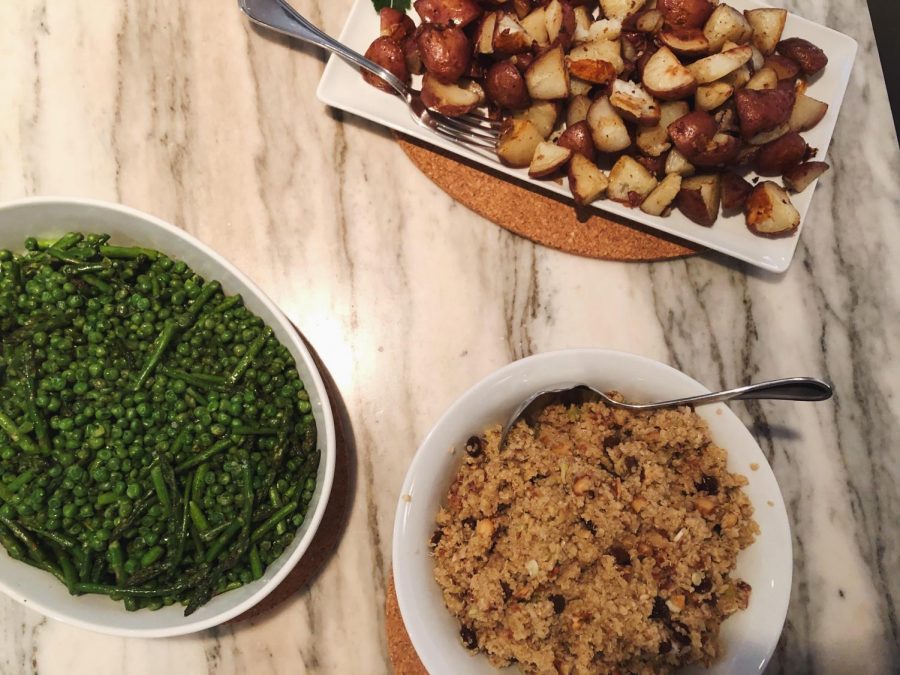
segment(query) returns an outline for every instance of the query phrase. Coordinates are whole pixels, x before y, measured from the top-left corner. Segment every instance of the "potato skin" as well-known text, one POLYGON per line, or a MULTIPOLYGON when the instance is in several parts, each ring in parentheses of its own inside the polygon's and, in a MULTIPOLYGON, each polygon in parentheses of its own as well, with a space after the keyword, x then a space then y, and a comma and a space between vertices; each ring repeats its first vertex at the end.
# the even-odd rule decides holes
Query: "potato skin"
POLYGON ((443 82, 448 83, 456 82, 468 69, 472 53, 472 46, 463 31, 457 27, 441 28, 427 24, 420 32, 417 41, 420 53, 425 69, 443 82))
POLYGON ((685 115, 669 125, 667 129, 670 136, 678 150, 693 163, 692 158, 705 151, 707 145, 719 129, 714 118, 707 112, 698 110, 685 115))
MULTIPOLYGON (((380 36, 374 40, 365 53, 365 57, 388 70, 404 83, 409 84, 411 79, 403 49, 398 43, 386 36, 380 36)), ((371 85, 385 92, 395 93, 394 89, 382 79, 367 71, 362 71, 365 81, 371 85)))
POLYGON ((494 63, 488 70, 484 81, 485 91, 488 97, 500 107, 515 110, 526 108, 530 103, 530 99, 524 79, 522 74, 514 64, 507 60, 494 63))
POLYGON ((699 28, 703 26, 714 10, 714 6, 707 0, 660 0, 656 6, 663 14, 666 24, 674 28, 699 28))
POLYGON ((651 173, 655 177, 659 179, 663 178, 665 174, 665 154, 656 157, 652 157, 644 155, 635 155, 634 159, 651 173))
POLYGON ((756 172, 762 175, 779 175, 797 165, 806 158, 808 151, 808 145, 799 133, 791 132, 762 146, 754 158, 753 167, 756 172))
POLYGON ((411 17, 400 11, 386 6, 379 11, 381 35, 388 37, 401 44, 406 38, 414 33, 416 27, 411 17))
POLYGON ((754 90, 742 89, 736 92, 733 97, 740 124, 741 133, 744 138, 751 138, 761 132, 773 129, 786 122, 790 117, 796 97, 796 92, 794 88, 779 87, 773 90, 754 90))
POLYGON ((709 196, 712 203, 708 204, 704 199, 702 185, 706 184, 716 186, 708 181, 719 181, 718 176, 697 176, 690 179, 686 179, 682 182, 682 186, 675 200, 675 205, 687 218, 704 227, 711 227, 717 219, 719 210, 719 202, 718 187, 713 187, 713 194, 709 196))
POLYGON ((556 144, 569 149, 584 156, 591 161, 595 160, 596 152, 596 148, 593 142, 590 128, 586 121, 580 121, 578 123, 568 126, 558 139, 556 144))
POLYGON ((812 43, 802 38, 793 37, 780 41, 776 48, 778 53, 796 62, 806 75, 814 75, 824 68, 828 64, 828 59, 824 51, 812 43))
POLYGON ((730 210, 743 209, 748 197, 753 190, 753 186, 741 176, 733 172, 724 172, 721 178, 721 206, 723 210, 730 210))
POLYGON ((800 72, 801 68, 799 64, 791 58, 778 54, 773 54, 765 58, 764 67, 772 68, 779 80, 793 80, 800 72))
POLYGON ((462 28, 470 24, 482 16, 483 11, 475 0, 416 0, 414 4, 415 10, 419 15, 424 23, 432 23, 444 26, 452 25, 462 28))

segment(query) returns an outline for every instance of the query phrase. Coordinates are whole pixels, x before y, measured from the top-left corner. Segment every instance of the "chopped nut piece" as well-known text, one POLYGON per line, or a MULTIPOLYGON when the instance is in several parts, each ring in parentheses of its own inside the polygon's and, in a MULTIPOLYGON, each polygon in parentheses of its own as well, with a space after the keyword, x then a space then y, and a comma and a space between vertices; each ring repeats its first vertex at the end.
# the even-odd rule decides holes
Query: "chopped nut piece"
POLYGON ((537 561, 531 558, 526 564, 526 569, 530 576, 534 577, 538 575, 539 571, 539 567, 537 561))
POLYGON ((679 612, 684 609, 685 605, 685 595, 677 594, 670 597, 670 598, 666 603, 668 607, 671 611, 675 613, 679 612))
POLYGON ((492 535, 494 531, 494 527, 493 522, 489 519, 485 518, 477 522, 476 531, 477 535, 488 538, 492 535))
POLYGON ((705 516, 712 512, 716 506, 715 500, 709 497, 702 496, 695 499, 695 504, 698 511, 705 516))
POLYGON ((687 531, 683 528, 677 532, 673 539, 674 542, 678 542, 683 537, 686 532, 687 531))
POLYGON ((585 494, 590 488, 592 483, 590 477, 585 475, 580 477, 574 482, 573 489, 574 494, 579 495, 579 496, 585 494))
POLYGON ((631 505, 632 510, 638 513, 648 504, 647 500, 641 497, 637 497, 632 500, 631 505))
POLYGON ((691 577, 692 584, 695 586, 699 585, 703 580, 703 575, 699 572, 694 572, 691 577))
POLYGON ((728 528, 732 527, 736 525, 738 521, 738 517, 733 513, 729 513, 722 517, 721 523, 723 527, 728 528))
POLYGON ((760 465, 757 463, 751 463, 750 465, 750 469, 753 471, 757 471, 758 470, 760 465))

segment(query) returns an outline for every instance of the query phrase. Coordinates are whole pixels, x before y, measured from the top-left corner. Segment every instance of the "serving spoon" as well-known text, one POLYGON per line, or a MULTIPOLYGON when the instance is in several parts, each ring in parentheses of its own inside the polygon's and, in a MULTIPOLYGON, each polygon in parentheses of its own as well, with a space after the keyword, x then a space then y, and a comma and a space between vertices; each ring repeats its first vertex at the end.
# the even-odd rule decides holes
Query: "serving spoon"
POLYGON ((563 403, 569 405, 600 401, 612 407, 634 411, 648 411, 690 405, 701 405, 739 399, 767 399, 809 401, 820 401, 829 399, 833 393, 831 385, 819 379, 810 377, 794 377, 772 380, 716 392, 650 403, 629 403, 616 401, 603 392, 589 385, 581 384, 568 384, 542 390, 529 397, 517 407, 503 428, 500 441, 500 448, 504 446, 509 432, 520 419, 524 419, 529 426, 533 426, 542 411, 553 403, 563 403))

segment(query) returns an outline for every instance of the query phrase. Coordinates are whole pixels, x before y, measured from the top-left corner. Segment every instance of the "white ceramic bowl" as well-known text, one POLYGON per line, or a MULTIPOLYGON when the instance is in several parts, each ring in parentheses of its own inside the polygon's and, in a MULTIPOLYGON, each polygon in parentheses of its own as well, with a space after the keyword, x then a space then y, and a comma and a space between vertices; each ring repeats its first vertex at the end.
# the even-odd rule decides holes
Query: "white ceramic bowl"
MULTIPOLYGON (((493 373, 462 395, 437 423, 419 447, 404 482, 396 514, 393 544, 393 570, 400 610, 415 649, 430 675, 487 675, 498 672, 482 654, 474 658, 460 643, 457 623, 444 606, 439 588, 432 575, 433 569, 428 543, 435 527, 435 517, 460 462, 465 439, 492 424, 505 422, 515 406, 537 390, 563 384, 583 382, 604 389, 616 389, 632 401, 662 400, 708 392, 701 384, 675 369, 647 358, 619 352, 587 349, 546 353, 517 361, 493 373)), ((729 452, 728 468, 750 479, 746 491, 753 504, 761 532, 755 543, 738 557, 737 574, 753 587, 749 608, 725 620, 721 634, 725 655, 709 669, 689 668, 683 672, 740 675, 762 672, 778 641, 787 610, 792 576, 792 551, 788 518, 776 480, 759 446, 738 418, 723 404, 697 407, 697 412, 708 422, 713 439, 729 452), (755 472, 750 464, 759 464, 755 472)))
POLYGON ((189 617, 183 617, 183 608, 178 604, 155 611, 127 612, 122 605, 103 596, 90 595, 74 597, 52 576, 9 558, 0 545, 0 590, 21 603, 50 617, 81 627, 104 633, 136 637, 164 637, 191 633, 225 622, 257 604, 279 584, 298 562, 308 547, 323 516, 331 490, 335 463, 335 431, 330 402, 317 368, 307 349, 287 319, 254 283, 218 254, 187 233, 156 218, 123 206, 87 200, 36 198, 0 206, 0 249, 21 250, 26 236, 49 237, 70 231, 103 232, 112 235, 112 243, 141 245, 159 250, 185 262, 204 278, 218 280, 227 294, 241 293, 247 307, 271 326, 279 341, 289 349, 297 364, 298 372, 308 391, 316 423, 321 459, 316 479, 316 487, 304 521, 291 544, 278 560, 268 567, 261 579, 214 598, 189 617))

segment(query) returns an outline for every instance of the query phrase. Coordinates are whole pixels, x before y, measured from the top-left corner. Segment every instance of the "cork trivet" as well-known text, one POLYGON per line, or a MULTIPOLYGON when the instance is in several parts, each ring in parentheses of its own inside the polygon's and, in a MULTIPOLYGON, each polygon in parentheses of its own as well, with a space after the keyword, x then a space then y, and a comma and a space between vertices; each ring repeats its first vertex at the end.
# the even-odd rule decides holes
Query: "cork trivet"
POLYGON ((395 589, 392 571, 388 579, 385 604, 385 621, 388 651, 394 675, 428 675, 427 671, 421 662, 412 644, 406 629, 400 612, 395 589))
POLYGON ((538 192, 493 171, 395 134, 399 145, 417 167, 434 183, 457 201, 483 217, 512 232, 540 244, 570 253, 592 258, 623 261, 656 261, 688 256, 702 250, 697 246, 613 216, 601 216, 593 209, 576 209, 572 203, 542 192, 538 192))
POLYGON ((336 386, 316 353, 301 334, 322 378, 331 403, 336 433, 336 463, 332 489, 326 510, 310 546, 287 577, 267 596, 256 605, 228 623, 236 623, 259 617, 301 591, 313 582, 334 551, 343 533, 346 523, 349 497, 353 494, 353 476, 351 459, 354 455, 348 415, 336 386))

